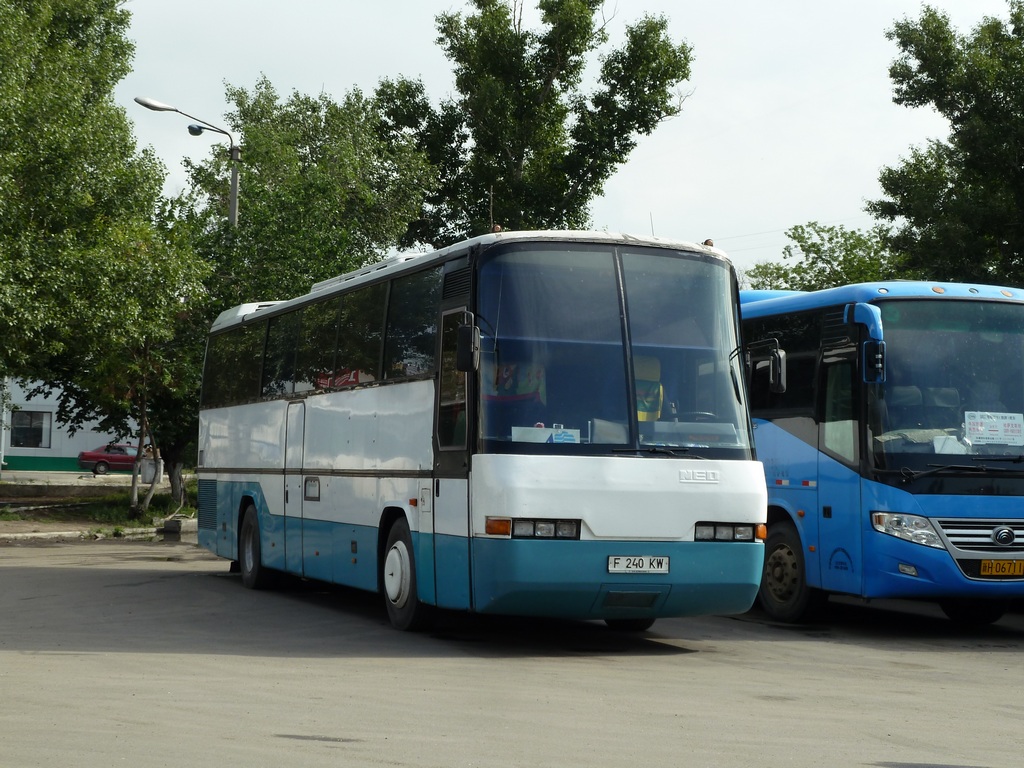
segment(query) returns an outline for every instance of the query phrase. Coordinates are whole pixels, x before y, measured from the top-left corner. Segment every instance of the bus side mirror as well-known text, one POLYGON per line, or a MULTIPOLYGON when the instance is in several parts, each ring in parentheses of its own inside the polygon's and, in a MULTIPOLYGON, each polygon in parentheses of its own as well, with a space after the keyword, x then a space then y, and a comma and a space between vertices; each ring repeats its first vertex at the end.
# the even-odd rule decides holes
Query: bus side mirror
POLYGON ((862 365, 863 379, 865 383, 883 383, 885 379, 885 342, 869 339, 863 343, 863 356, 862 365))
POLYGON ((479 366, 481 346, 481 336, 479 328, 472 324, 465 324, 458 327, 456 350, 456 369, 461 372, 475 372, 479 366))
POLYGON ((861 367, 863 382, 868 383, 881 383, 885 381, 885 346, 881 313, 880 309, 873 304, 859 303, 847 305, 845 315, 846 322, 860 325, 866 330, 867 339, 863 342, 861 367))
POLYGON ((787 384, 787 376, 786 355, 785 350, 779 348, 771 351, 769 358, 769 385, 771 393, 781 394, 786 392, 787 384))
POLYGON ((777 338, 770 338, 748 344, 745 353, 747 370, 751 388, 763 390, 766 383, 768 391, 775 394, 785 393, 787 386, 787 377, 786 352, 781 347, 777 338), (764 381, 767 373, 767 382, 764 381))
POLYGON ((859 302, 859 303, 847 305, 845 313, 845 322, 858 324, 866 328, 869 339, 879 342, 883 341, 881 310, 875 305, 859 302))

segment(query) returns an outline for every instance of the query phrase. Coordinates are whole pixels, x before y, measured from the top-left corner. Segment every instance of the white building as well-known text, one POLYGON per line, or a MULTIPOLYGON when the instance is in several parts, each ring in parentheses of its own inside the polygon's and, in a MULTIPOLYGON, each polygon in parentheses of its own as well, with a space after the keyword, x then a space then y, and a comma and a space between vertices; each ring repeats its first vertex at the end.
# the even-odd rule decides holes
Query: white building
POLYGON ((78 470, 77 456, 80 451, 93 449, 114 441, 114 435, 98 431, 87 425, 77 431, 73 437, 56 420, 57 396, 28 398, 25 390, 11 379, 6 384, 9 397, 8 407, 2 410, 2 444, 0 448, 0 457, 3 461, 3 469, 45 471, 78 470))

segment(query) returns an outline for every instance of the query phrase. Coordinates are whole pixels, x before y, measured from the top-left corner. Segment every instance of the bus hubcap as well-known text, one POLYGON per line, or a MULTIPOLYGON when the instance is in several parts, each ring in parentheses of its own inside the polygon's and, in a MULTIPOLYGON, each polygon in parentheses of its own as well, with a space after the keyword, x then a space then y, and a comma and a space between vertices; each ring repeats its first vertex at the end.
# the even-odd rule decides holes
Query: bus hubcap
POLYGON ((410 571, 409 554, 404 542, 396 542, 389 551, 385 560, 384 579, 385 591, 390 602, 397 607, 403 607, 408 598, 410 583, 410 571))
POLYGON ((792 598, 799 586, 799 570, 795 555, 789 547, 779 547, 771 552, 766 563, 765 574, 766 583, 773 597, 780 602, 784 602, 792 598))

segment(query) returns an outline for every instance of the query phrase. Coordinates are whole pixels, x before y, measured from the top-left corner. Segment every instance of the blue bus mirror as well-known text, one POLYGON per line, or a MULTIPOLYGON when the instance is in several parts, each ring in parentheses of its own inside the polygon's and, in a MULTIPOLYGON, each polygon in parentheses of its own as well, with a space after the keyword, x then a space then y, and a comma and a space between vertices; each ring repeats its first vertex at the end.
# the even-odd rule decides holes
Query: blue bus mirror
POLYGON ((883 383, 885 379, 885 342, 868 339, 863 344, 862 376, 865 383, 883 383))
POLYGON ((880 308, 874 305, 861 302, 847 305, 844 319, 846 323, 854 323, 865 327, 871 340, 878 342, 883 342, 883 330, 880 308))
POLYGON ((479 328, 472 324, 465 324, 458 327, 456 350, 456 370, 463 372, 475 372, 479 366, 481 343, 481 336, 479 328))

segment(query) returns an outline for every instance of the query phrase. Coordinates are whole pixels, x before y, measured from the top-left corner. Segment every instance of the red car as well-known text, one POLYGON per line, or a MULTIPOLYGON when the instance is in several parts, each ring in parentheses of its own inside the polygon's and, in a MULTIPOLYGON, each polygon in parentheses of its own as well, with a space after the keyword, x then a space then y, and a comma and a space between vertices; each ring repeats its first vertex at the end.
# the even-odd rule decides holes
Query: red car
POLYGON ((139 447, 129 444, 108 444, 89 451, 80 452, 78 456, 78 464, 83 469, 92 470, 94 474, 101 475, 111 470, 132 470, 139 447))

